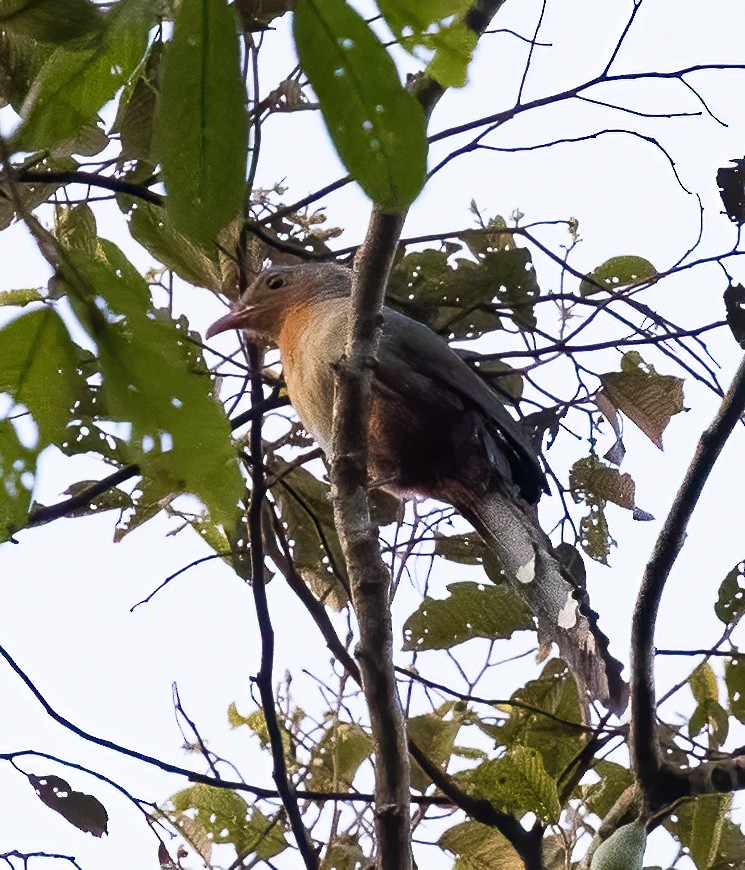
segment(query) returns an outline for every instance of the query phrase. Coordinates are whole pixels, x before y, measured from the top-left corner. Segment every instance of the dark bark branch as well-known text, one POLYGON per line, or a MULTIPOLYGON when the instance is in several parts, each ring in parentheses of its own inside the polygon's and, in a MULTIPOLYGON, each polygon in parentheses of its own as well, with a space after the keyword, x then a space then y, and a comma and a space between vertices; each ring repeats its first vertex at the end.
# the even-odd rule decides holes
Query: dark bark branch
MULTIPOLYGON (((273 778, 277 787, 306 870, 318 870, 319 858, 304 824, 296 795, 288 774, 282 730, 277 717, 273 688, 274 634, 268 607, 262 533, 262 520, 263 504, 266 494, 266 483, 263 464, 262 415, 256 413, 251 422, 251 466, 252 487, 248 518, 252 582, 252 587, 261 637, 261 663, 256 679, 268 733, 273 761, 273 778)), ((251 393, 252 407, 259 407, 264 401, 259 350, 255 344, 249 343, 247 348, 251 377, 251 393)))
POLYGON ((54 505, 38 507, 31 511, 27 524, 28 528, 38 526, 69 515, 78 510, 86 508, 99 496, 141 473, 138 465, 132 464, 119 469, 76 495, 54 505))
POLYGON ((80 171, 54 171, 48 172, 42 171, 24 170, 17 173, 16 178, 18 182, 32 184, 50 184, 59 183, 63 185, 78 184, 97 187, 115 192, 124 193, 143 200, 155 205, 163 206, 163 197, 140 184, 136 184, 108 176, 80 171))
POLYGON ((745 411, 745 360, 743 360, 711 426, 702 433, 695 454, 661 531, 643 577, 632 621, 631 696, 632 708, 630 746, 635 773, 644 795, 652 808, 671 801, 684 794, 705 791, 727 791, 745 786, 745 761, 713 762, 682 772, 664 764, 657 741, 655 714, 656 704, 653 670, 654 654, 654 633, 660 600, 673 565, 683 545, 688 523, 710 473, 734 427, 745 411))

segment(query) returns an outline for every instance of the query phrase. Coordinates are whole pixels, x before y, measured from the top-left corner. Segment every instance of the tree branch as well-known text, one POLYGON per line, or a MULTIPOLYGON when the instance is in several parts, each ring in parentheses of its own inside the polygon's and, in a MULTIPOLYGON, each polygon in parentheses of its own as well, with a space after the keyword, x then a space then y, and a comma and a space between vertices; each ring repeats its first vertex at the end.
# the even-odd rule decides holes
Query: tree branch
POLYGON ((634 770, 643 793, 652 809, 695 791, 724 791, 745 786, 745 764, 740 760, 732 765, 715 762, 684 771, 666 765, 661 756, 657 740, 655 712, 654 655, 654 633, 659 605, 667 580, 685 539, 687 526, 711 471, 735 425, 742 417, 745 410, 745 362, 744 358, 710 428, 702 433, 695 454, 661 531, 645 571, 638 595, 632 622, 631 665, 631 722, 630 745, 634 770))
MULTIPOLYGON (((393 644, 390 608, 390 575, 381 557, 377 529, 372 520, 368 494, 367 460, 368 442, 367 410, 369 405, 372 366, 378 350, 381 307, 407 209, 388 215, 375 205, 356 263, 345 357, 337 367, 332 432, 332 496, 336 524, 350 582, 352 601, 360 636, 357 652, 375 749, 377 866, 382 870, 409 870, 412 866, 411 843, 409 765, 405 720, 398 693, 393 663, 393 644)), ((480 35, 505 0, 477 0, 465 16, 467 26, 480 35)), ((444 91, 438 82, 425 78, 417 87, 416 95, 428 118, 444 91)))
MULTIPOLYGON (((273 778, 277 787, 306 870, 316 870, 319 866, 318 854, 305 827, 287 769, 283 736, 277 717, 273 688, 274 634, 268 607, 262 533, 262 515, 266 489, 263 458, 262 425, 262 414, 256 413, 251 421, 251 470, 252 486, 248 518, 252 587, 261 637, 261 663, 256 679, 268 733, 273 761, 273 778)), ((255 343, 250 342, 247 347, 251 379, 251 395, 252 407, 260 407, 264 400, 259 351, 255 343)))

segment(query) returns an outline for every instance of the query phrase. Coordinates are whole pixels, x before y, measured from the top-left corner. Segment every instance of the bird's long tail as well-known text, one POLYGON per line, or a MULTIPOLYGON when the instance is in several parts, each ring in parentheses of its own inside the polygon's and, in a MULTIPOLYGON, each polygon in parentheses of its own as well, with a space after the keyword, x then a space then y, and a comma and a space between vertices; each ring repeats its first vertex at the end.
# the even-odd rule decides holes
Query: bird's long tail
POLYGON ((520 504, 511 496, 492 491, 479 500, 459 507, 460 511, 474 526, 497 556, 508 578, 516 583, 522 596, 536 617, 539 640, 542 647, 556 642, 561 656, 569 666, 578 683, 581 693, 599 701, 612 712, 620 713, 625 709, 628 698, 628 688, 621 676, 622 664, 609 654, 609 640, 598 626, 597 615, 590 607, 582 573, 569 568, 532 517, 529 508, 520 504))

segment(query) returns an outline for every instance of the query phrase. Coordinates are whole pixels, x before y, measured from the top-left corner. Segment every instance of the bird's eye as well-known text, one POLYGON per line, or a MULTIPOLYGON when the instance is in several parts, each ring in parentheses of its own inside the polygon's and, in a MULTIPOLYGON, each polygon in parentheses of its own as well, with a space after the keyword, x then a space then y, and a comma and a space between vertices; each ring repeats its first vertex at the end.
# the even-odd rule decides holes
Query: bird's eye
POLYGON ((280 275, 276 274, 268 277, 266 283, 267 286, 271 289, 278 289, 282 287, 285 283, 284 278, 280 275))

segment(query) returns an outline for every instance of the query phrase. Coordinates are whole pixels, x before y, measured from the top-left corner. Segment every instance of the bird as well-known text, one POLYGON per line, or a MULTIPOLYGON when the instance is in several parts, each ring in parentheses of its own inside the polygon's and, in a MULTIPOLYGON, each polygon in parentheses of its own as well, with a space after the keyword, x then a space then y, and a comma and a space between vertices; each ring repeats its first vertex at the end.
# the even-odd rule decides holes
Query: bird
MULTIPOLYGON (((597 614, 590 608, 582 572, 567 567, 563 550, 554 547, 538 524, 536 504, 547 489, 545 474, 529 437, 490 386, 431 328, 389 307, 382 306, 379 347, 373 365, 368 420, 368 478, 371 484, 401 499, 430 498, 452 505, 479 533, 534 614, 541 646, 548 649, 553 641, 575 677, 584 699, 597 700, 612 712, 621 713, 627 704, 627 687, 621 675, 623 665, 610 654, 608 639, 598 626, 597 614)), ((345 352, 353 279, 352 270, 337 263, 313 262, 296 265, 270 265, 252 283, 231 310, 208 327, 205 338, 236 328, 278 348, 288 395, 301 423, 332 461, 332 422, 336 367, 345 352)))

